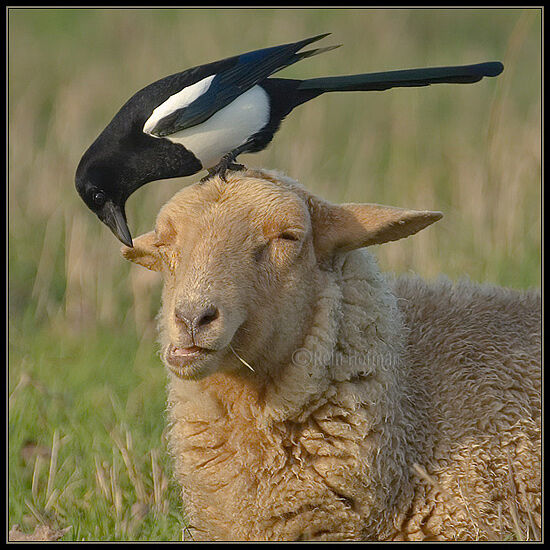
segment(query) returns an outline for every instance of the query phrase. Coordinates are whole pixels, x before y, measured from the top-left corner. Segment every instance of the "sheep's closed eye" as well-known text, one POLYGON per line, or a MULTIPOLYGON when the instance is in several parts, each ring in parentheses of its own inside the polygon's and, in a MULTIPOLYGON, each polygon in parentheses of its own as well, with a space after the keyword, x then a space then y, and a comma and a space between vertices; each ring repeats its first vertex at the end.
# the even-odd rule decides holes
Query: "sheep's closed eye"
POLYGON ((288 241, 292 241, 296 242, 302 239, 304 233, 302 229, 296 228, 289 228, 277 234, 276 238, 282 240, 288 241))
POLYGON ((290 245, 301 242, 304 232, 300 229, 295 229, 294 228, 285 230, 270 237, 267 240, 256 247, 253 254, 256 261, 261 261, 266 257, 266 253, 271 245, 277 246, 290 245))
POLYGON ((300 235, 296 234, 295 232, 289 231, 283 231, 277 238, 284 240, 293 241, 299 241, 300 239, 300 235))

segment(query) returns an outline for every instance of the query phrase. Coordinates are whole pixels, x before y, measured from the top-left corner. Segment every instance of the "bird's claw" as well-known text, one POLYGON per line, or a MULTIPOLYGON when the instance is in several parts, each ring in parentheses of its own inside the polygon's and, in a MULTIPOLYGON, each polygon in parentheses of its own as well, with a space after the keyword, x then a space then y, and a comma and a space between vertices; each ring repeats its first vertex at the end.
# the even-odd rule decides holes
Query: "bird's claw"
POLYGON ((207 181, 213 177, 218 176, 222 181, 226 182, 226 171, 241 171, 246 169, 245 165, 239 164, 234 162, 235 158, 231 155, 225 155, 216 166, 208 169, 208 174, 199 181, 202 183, 207 181))
POLYGON ((213 169, 208 169, 208 174, 200 179, 200 183, 203 183, 207 181, 215 175, 213 174, 215 174, 213 169))

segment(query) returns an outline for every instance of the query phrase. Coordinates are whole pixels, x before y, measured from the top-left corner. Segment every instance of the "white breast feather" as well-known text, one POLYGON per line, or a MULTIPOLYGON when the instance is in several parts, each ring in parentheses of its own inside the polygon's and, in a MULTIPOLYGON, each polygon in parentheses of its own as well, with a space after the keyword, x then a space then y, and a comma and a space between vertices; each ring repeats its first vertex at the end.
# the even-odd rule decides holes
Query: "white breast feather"
POLYGON ((204 168, 214 167, 220 160, 222 156, 241 145, 250 137, 266 125, 269 120, 270 109, 268 96, 264 89, 256 85, 202 123, 164 137, 175 143, 181 144, 193 153, 201 162, 204 168))

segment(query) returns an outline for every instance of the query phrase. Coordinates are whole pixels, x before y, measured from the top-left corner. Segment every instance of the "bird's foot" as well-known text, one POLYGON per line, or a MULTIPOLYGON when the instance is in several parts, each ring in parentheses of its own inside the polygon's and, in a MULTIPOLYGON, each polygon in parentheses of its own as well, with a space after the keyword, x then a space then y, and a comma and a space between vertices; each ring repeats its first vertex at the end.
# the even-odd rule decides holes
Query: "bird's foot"
POLYGON ((214 168, 209 168, 208 170, 207 168, 208 174, 200 179, 200 183, 203 183, 214 177, 215 173, 215 172, 214 168))
POLYGON ((207 181, 215 176, 219 176, 221 180, 225 182, 226 178, 225 176, 227 171, 241 171, 246 169, 245 165, 239 164, 234 162, 235 158, 231 153, 223 156, 217 165, 213 167, 208 169, 208 175, 207 175, 201 179, 201 183, 207 181))

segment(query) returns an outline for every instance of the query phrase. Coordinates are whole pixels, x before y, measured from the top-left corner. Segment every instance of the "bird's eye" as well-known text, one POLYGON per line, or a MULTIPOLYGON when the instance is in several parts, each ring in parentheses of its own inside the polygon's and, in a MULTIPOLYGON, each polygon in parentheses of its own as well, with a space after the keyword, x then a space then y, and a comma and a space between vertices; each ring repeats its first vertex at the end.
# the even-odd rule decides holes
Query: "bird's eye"
POLYGON ((92 194, 93 201, 96 206, 103 206, 106 200, 105 194, 101 191, 98 191, 92 194))

